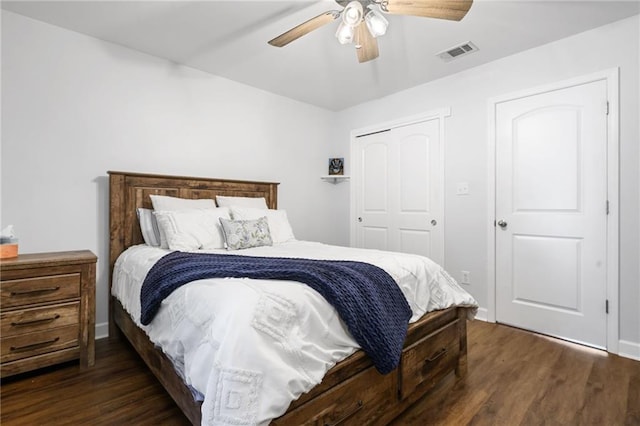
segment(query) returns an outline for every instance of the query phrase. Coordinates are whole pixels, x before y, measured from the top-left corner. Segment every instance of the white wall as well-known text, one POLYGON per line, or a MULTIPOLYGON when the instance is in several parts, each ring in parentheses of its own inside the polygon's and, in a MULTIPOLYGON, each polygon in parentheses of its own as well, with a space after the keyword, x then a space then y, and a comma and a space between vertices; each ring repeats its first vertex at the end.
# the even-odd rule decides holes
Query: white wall
POLYGON ((330 134, 333 113, 160 59, 8 12, 2 11, 2 142, 1 147, 2 225, 14 224, 19 237, 21 252, 90 249, 99 256, 97 290, 97 323, 107 322, 108 254, 108 187, 107 170, 113 170, 271 181, 279 182, 279 207, 286 209, 298 238, 334 243, 342 240, 334 226, 333 187, 318 178, 326 172, 327 158, 333 155, 330 134))
MULTIPOLYGON (((640 277, 637 265, 640 258, 638 236, 640 232, 639 196, 638 190, 640 158, 639 149, 639 84, 640 18, 636 16, 530 50, 374 101, 363 104, 340 112, 336 138, 342 141, 346 153, 349 148, 351 130, 443 107, 451 107, 452 116, 446 120, 446 199, 446 234, 445 267, 459 280, 461 270, 471 271, 472 284, 467 287, 483 307, 487 307, 487 224, 494 219, 488 216, 487 193, 487 124, 488 120, 487 103, 489 98, 519 90, 555 82, 620 66, 620 330, 620 340, 628 341, 640 357, 640 277), (456 182, 469 182, 470 192, 469 196, 455 196, 456 182)), ((341 203, 343 222, 342 235, 348 235, 348 207, 341 203)), ((348 201, 348 188, 343 188, 338 196, 348 201)))
POLYGON ((331 185, 320 181, 328 157, 343 156, 347 159, 345 174, 349 174, 349 131, 442 107, 452 107, 452 116, 446 120, 446 266, 456 277, 462 269, 471 271, 472 284, 468 288, 484 307, 487 303, 487 212, 487 99, 501 94, 620 66, 620 124, 620 297, 621 303, 620 338, 640 353, 640 264, 639 165, 639 18, 635 17, 496 61, 458 74, 337 113, 333 113, 92 38, 2 11, 2 65, 1 224, 15 224, 22 252, 91 249, 99 256, 97 303, 97 323, 107 321, 108 251, 107 170, 112 170, 280 181, 280 207, 287 209, 298 238, 349 245, 349 184, 331 185), (470 182, 470 196, 454 196, 457 181, 470 182))

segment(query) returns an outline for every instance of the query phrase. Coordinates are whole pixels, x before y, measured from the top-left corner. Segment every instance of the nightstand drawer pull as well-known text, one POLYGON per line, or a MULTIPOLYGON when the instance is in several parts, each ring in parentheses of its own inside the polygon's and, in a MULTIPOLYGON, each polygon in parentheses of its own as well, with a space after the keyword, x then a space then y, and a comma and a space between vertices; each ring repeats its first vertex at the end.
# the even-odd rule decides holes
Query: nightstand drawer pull
POLYGON ((27 345, 14 347, 12 345, 10 348, 11 351, 21 351, 30 350, 50 345, 59 341, 60 339, 61 338, 57 337, 56 338, 46 341, 27 345))
POLYGON ((13 326, 24 326, 37 324, 41 323, 50 322, 54 321, 60 318, 60 314, 55 314, 55 316, 49 318, 45 318, 27 321, 13 322, 10 324, 13 326))
POLYGON ((38 289, 27 290, 21 291, 13 291, 11 292, 11 296, 19 296, 24 295, 33 294, 56 291, 60 289, 60 285, 55 287, 51 287, 38 289))

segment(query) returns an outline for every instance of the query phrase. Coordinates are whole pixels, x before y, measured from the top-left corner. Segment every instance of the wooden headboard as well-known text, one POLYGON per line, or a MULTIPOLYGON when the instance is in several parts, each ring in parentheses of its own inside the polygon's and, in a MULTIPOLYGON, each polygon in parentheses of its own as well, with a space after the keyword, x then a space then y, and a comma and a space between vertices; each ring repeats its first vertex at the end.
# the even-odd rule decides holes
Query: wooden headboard
POLYGON ((143 239, 138 222, 136 211, 138 207, 153 208, 149 195, 154 194, 193 199, 207 198, 214 199, 216 195, 250 197, 264 197, 270 209, 277 208, 277 183, 175 176, 160 175, 109 171, 110 191, 110 267, 111 274, 117 257, 127 248, 133 245, 143 243, 143 239))

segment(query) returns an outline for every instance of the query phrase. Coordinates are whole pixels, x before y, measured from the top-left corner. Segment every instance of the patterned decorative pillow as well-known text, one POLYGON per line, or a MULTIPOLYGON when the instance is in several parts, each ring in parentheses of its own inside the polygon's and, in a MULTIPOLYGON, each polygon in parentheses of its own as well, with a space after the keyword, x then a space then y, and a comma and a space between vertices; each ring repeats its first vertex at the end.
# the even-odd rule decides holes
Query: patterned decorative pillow
POLYGON ((267 217, 263 216, 255 220, 229 220, 224 218, 220 218, 220 222, 222 226, 223 233, 226 243, 227 250, 235 250, 263 246, 270 246, 273 244, 271 236, 267 217))
POLYGON ((233 206, 235 207, 230 207, 231 214, 231 218, 235 220, 243 220, 256 219, 263 216, 267 217, 273 243, 277 244, 290 241, 295 240, 292 228, 288 220, 286 210, 261 209, 240 207, 233 206))

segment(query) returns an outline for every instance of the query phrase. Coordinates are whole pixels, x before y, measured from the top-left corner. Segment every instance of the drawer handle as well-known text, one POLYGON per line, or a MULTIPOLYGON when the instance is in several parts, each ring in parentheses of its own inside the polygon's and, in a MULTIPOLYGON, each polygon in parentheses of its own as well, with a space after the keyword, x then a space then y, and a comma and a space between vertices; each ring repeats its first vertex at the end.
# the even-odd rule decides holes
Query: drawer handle
POLYGON ((430 363, 435 361, 443 356, 447 353, 447 348, 442 348, 437 352, 425 361, 426 363, 430 363))
POLYGON ((357 403, 356 407, 334 423, 325 423, 324 426, 337 426, 341 424, 350 418, 363 408, 363 401, 359 400, 357 403))
POLYGON ((27 345, 15 347, 11 346, 10 349, 12 351, 22 351, 34 349, 50 345, 60 340, 60 339, 61 338, 57 337, 56 338, 46 341, 27 345))
POLYGON ((26 321, 14 322, 11 323, 11 326, 25 326, 32 325, 40 323, 51 322, 56 320, 60 318, 60 314, 55 314, 55 316, 49 318, 45 318, 26 321))
POLYGON ((49 287, 45 288, 28 290, 20 291, 13 291, 11 292, 11 296, 18 296, 31 294, 56 291, 60 289, 60 285, 55 287, 49 287))

